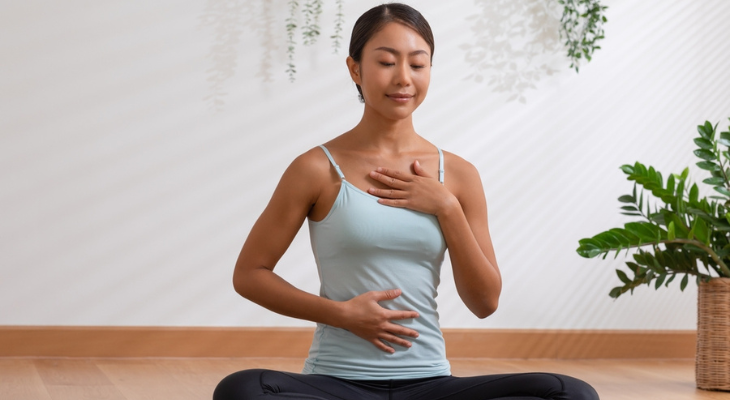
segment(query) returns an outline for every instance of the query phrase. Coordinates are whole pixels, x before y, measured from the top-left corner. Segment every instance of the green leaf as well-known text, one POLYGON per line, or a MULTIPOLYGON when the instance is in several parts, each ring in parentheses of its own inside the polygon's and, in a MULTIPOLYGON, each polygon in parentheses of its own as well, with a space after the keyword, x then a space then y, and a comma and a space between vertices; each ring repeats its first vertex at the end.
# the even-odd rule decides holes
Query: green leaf
POLYGON ((725 196, 730 196, 730 190, 722 186, 716 186, 712 188, 722 194, 727 195, 725 196))
POLYGON ((714 146, 712 142, 709 140, 702 137, 698 138, 695 138, 694 141, 700 148, 708 150, 714 150, 714 146))
POLYGON ((650 223, 646 222, 631 222, 624 225, 627 230, 637 236, 645 243, 649 243, 658 242, 660 235, 659 229, 654 225, 650 223))
POLYGON ((699 190, 696 184, 693 184, 691 188, 690 189, 689 196, 689 200, 690 204, 698 203, 697 202, 698 200, 699 190))
POLYGON ((705 121, 704 127, 706 132, 708 132, 709 136, 710 136, 708 139, 712 140, 714 136, 715 129, 709 121, 705 121))
POLYGON ((677 274, 672 274, 669 278, 665 283, 665 287, 668 287, 669 283, 670 283, 675 279, 676 275, 677 274))
POLYGON ((655 283, 655 290, 659 290, 658 289, 662 284, 665 280, 667 276, 666 274, 662 274, 658 276, 655 283))
POLYGON ((612 289, 609 294, 610 297, 615 299, 619 297, 620 295, 624 293, 623 288, 621 287, 616 287, 612 289))
POLYGON ((689 168, 687 167, 682 171, 681 176, 681 177, 684 182, 688 176, 689 172, 689 168))
POLYGON ((693 152, 697 157, 709 161, 715 160, 716 158, 715 153, 708 150, 702 149, 698 149, 693 152))
POLYGON ((718 170, 721 168, 715 162, 709 161, 701 161, 696 163, 696 164, 700 169, 711 171, 718 170))
POLYGON ((578 241, 580 245, 576 251, 581 256, 587 258, 592 258, 603 253, 604 251, 600 243, 597 242, 592 239, 582 239, 578 241))
POLYGON ((626 264, 634 274, 635 275, 639 275, 641 270, 641 268, 638 264, 628 261, 627 260, 626 264))
POLYGON ((615 237, 613 233, 609 231, 603 232, 593 237, 593 239, 600 241, 608 245, 609 248, 612 249, 617 248, 621 246, 621 241, 615 237))
POLYGON ((686 273, 680 284, 680 290, 683 291, 686 287, 688 283, 688 281, 689 275, 687 274, 686 273))
POLYGON ((683 179, 679 181, 679 182, 676 189, 675 195, 678 199, 682 199, 684 195, 684 190, 685 182, 683 179))
POLYGON ((621 281, 626 284, 628 284, 632 283, 631 279, 628 278, 628 277, 622 270, 616 269, 616 273, 621 281))
POLYGON ((618 198, 619 201, 623 203, 635 203, 635 198, 629 195, 623 195, 618 198))
POLYGON ((703 184, 704 183, 711 185, 722 185, 726 182, 725 181, 723 177, 714 177, 710 178, 707 178, 703 180, 703 184))
POLYGON ((667 191, 671 193, 674 193, 675 183, 675 179, 673 174, 670 174, 667 180, 667 191))
MULTIPOLYGON (((642 192, 640 194, 640 198, 638 206, 640 212, 643 207, 643 189, 642 192)), ((648 212, 647 213, 648 215, 648 212)))
POLYGON ((614 233, 615 237, 621 242, 622 246, 627 247, 633 244, 639 244, 639 238, 624 229, 618 228, 613 228, 608 231, 614 233))
POLYGON ((720 135, 720 139, 718 140, 718 144, 719 143, 726 146, 730 146, 730 133, 728 132, 722 132, 720 135))
POLYGON ((675 226, 673 221, 671 221, 668 226, 668 230, 667 237, 668 235, 668 240, 674 240, 676 236, 675 235, 675 226))
POLYGON ((698 133, 704 138, 710 141, 711 129, 709 130, 706 129, 706 125, 698 125, 697 130, 698 128, 698 133))
POLYGON ((625 174, 630 175, 634 173, 634 168, 630 165, 622 165, 620 168, 625 174))

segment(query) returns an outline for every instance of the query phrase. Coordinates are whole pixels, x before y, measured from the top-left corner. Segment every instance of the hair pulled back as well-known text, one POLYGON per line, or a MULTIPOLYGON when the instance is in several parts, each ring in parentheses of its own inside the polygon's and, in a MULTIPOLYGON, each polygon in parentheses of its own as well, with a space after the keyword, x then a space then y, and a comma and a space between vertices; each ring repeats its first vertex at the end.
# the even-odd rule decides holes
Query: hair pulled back
MULTIPOLYGON (((417 32, 426 42, 430 48, 430 57, 432 62, 435 47, 433 34, 429 24, 420 12, 407 5, 399 3, 389 3, 374 7, 362 14, 355 23, 352 32, 349 49, 349 55, 355 62, 360 63, 363 49, 365 45, 370 39, 374 35, 382 29, 387 23, 396 22, 406 26, 417 32)), ((360 101, 364 103, 364 99, 360 85, 356 84, 360 101)))

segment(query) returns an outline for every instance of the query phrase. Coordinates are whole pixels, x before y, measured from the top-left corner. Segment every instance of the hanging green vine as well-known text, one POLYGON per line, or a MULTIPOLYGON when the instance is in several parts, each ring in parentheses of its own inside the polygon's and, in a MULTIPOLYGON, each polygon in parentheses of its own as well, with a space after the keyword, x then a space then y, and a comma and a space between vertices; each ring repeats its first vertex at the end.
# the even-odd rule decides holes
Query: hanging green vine
POLYGON ((305 3, 303 11, 304 18, 305 20, 302 33, 304 45, 311 45, 315 43, 317 38, 320 34, 319 19, 322 12, 322 0, 310 0, 305 3))
MULTIPOLYGON (((306 46, 310 46, 316 43, 317 39, 321 35, 320 19, 323 9, 324 0, 306 0, 302 3, 301 12, 304 21, 301 26, 303 43, 306 46)), ((295 38, 298 25, 300 8, 298 0, 289 0, 288 4, 289 8, 289 16, 286 21, 287 39, 287 51, 288 61, 286 71, 291 82, 295 81, 296 69, 294 59, 296 43, 295 38)), ((336 9, 335 18, 334 34, 330 36, 333 42, 334 51, 337 55, 341 46, 343 38, 342 34, 344 22, 344 17, 343 6, 344 0, 335 0, 336 9)))
POLYGON ((571 62, 570 68, 574 68, 578 73, 580 64, 584 58, 587 63, 591 61, 594 51, 601 48, 596 44, 604 37, 603 24, 607 22, 605 11, 608 7, 601 5, 599 0, 557 0, 564 7, 561 19, 561 26, 560 30, 561 36, 565 41, 568 51, 567 55, 571 62))
POLYGON ((296 43, 294 37, 297 26, 297 12, 299 4, 296 0, 289 0, 288 4, 290 13, 286 21, 287 39, 287 52, 288 60, 286 72, 289 76, 290 81, 293 82, 295 78, 296 71, 294 61, 295 47, 296 43))
POLYGON ((344 21, 343 4, 344 0, 336 0, 337 11, 335 17, 335 21, 334 34, 330 36, 333 42, 334 53, 338 55, 341 44, 341 40, 343 40, 342 33, 344 21))

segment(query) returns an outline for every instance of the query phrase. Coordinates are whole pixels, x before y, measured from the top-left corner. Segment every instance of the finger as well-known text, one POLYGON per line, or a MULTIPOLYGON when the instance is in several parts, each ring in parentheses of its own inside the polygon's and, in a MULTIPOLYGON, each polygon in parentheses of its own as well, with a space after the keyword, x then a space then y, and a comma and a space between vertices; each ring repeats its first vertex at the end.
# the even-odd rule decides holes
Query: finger
POLYGON ((396 199, 401 198, 406 198, 407 194, 405 191, 390 189, 369 188, 368 193, 372 194, 379 197, 386 198, 396 199))
POLYGON ((418 318, 419 316, 418 312, 414 311, 406 310, 388 310, 387 315, 388 320, 398 320, 407 319, 418 318))
POLYGON ((407 200, 405 199, 395 199, 381 198, 376 201, 381 204, 399 208, 406 208, 407 206, 407 200))
POLYGON ((383 351, 391 354, 395 352, 395 351, 392 347, 388 346, 382 341, 379 339, 374 339, 370 341, 379 349, 383 351))
POLYGON ((386 341, 390 343, 399 345, 405 347, 411 347, 412 343, 411 342, 397 336, 391 334, 385 333, 383 335, 382 333, 380 339, 386 341))
POLYGON ((392 289, 388 290, 382 291, 377 291, 373 292, 375 297, 376 302, 377 301, 390 300, 399 297, 402 293, 400 289, 392 289))
POLYGON ((414 160, 413 168, 416 175, 427 177, 431 177, 431 175, 423 168, 418 160, 416 160, 415 162, 414 160))
POLYGON ((393 323, 390 323, 384 327, 386 331, 392 334, 402 336, 406 336, 416 338, 420 336, 418 332, 412 329, 393 323))
POLYGON ((406 182, 393 177, 388 176, 375 171, 370 171, 370 177, 377 181, 378 181, 390 187, 397 189, 403 189, 406 182))
POLYGON ((374 172, 393 178, 403 181, 410 181, 411 174, 408 174, 402 171, 394 169, 382 167, 378 167, 374 172))

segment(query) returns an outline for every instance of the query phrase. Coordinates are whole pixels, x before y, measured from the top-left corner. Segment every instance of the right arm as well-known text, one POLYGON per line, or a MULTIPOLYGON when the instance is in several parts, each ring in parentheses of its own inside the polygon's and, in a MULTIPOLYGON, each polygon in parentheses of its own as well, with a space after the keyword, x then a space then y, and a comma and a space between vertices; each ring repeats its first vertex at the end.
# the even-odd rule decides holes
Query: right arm
POLYGON ((305 292, 293 286, 273 272, 275 266, 294 238, 307 216, 320 199, 323 187, 335 184, 329 162, 318 147, 296 158, 283 175, 269 203, 253 227, 243 246, 234 270, 233 283, 235 290, 242 296, 270 310, 280 314, 346 329, 370 342, 383 351, 390 352, 395 351, 381 340, 409 347, 411 343, 396 335, 417 337, 417 332, 391 322, 399 319, 414 318, 419 315, 414 311, 399 311, 383 309, 377 302, 398 297, 401 293, 397 289, 379 292, 368 292, 347 301, 339 302, 305 292))

